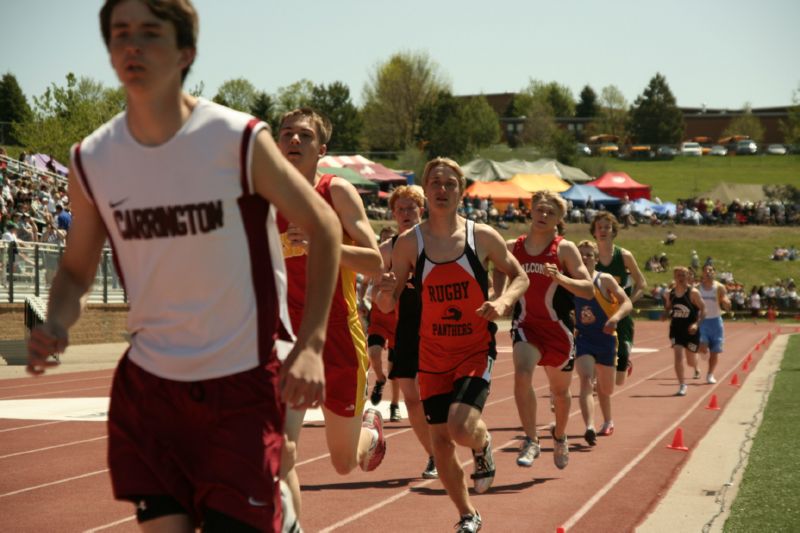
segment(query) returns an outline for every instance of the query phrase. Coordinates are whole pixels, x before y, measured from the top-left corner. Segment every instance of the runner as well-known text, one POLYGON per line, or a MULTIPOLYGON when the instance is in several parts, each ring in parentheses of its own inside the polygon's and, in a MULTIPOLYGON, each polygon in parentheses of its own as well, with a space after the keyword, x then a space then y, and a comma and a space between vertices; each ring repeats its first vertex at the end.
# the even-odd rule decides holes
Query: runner
POLYGON ((699 351, 703 354, 710 353, 708 371, 706 378, 707 384, 713 384, 717 382, 714 373, 719 356, 723 349, 724 337, 724 329, 722 317, 722 309, 730 310, 731 302, 727 294, 727 290, 723 284, 715 280, 715 267, 708 263, 703 269, 702 280, 698 288, 704 303, 706 312, 705 317, 700 324, 700 344, 699 351))
POLYGON ((28 347, 28 372, 38 376, 57 363, 47 356, 65 351, 70 327, 79 319, 81 299, 91 289, 104 243, 108 239, 129 299, 128 328, 132 340, 116 371, 112 387, 108 426, 108 459, 115 498, 133 501, 141 528, 150 531, 188 531, 198 527, 213 531, 280 531, 280 493, 277 486, 284 414, 281 399, 298 409, 319 404, 324 396, 324 381, 319 348, 325 339, 325 326, 335 279, 330 265, 337 266, 340 234, 335 215, 278 151, 263 122, 183 92, 182 83, 196 55, 197 15, 189 0, 107 0, 100 13, 102 35, 126 96, 126 109, 74 147, 69 178, 70 203, 75 214, 67 246, 52 285, 46 322, 32 331, 28 347), (275 220, 275 208, 289 212, 291 221, 313 237, 310 309, 297 330, 299 335, 281 369, 274 339, 291 340, 285 303, 285 275, 275 220))
MULTIPOLYGON (((611 274, 617 282, 623 288, 634 305, 645 293, 647 286, 644 276, 639 268, 635 258, 631 252, 614 244, 614 240, 618 234, 619 224, 614 215, 608 212, 602 212, 595 216, 590 225, 590 232, 598 244, 599 259, 595 270, 611 274)), ((616 386, 622 386, 625 382, 626 376, 632 372, 633 366, 630 358, 633 347, 634 331, 634 321, 630 315, 620 321, 617 327, 618 341, 618 351, 616 381, 616 386)), ((613 431, 613 426, 604 427, 600 431, 600 435, 610 435, 613 431)))
POLYGON ((594 298, 588 300, 575 295, 576 337, 576 367, 580 380, 580 406, 586 429, 583 437, 589 445, 595 446, 597 434, 594 425, 593 379, 595 376, 598 400, 604 420, 603 427, 614 428, 611 407, 611 396, 614 390, 614 370, 616 366, 617 350, 617 323, 632 311, 633 307, 627 295, 610 274, 595 271, 598 254, 596 242, 585 240, 578 243, 578 249, 584 264, 594 283, 594 298))
MULTIPOLYGON (((369 312, 369 322, 367 330, 367 342, 370 365, 377 376, 369 399, 374 406, 379 406, 382 399, 383 391, 387 378, 383 370, 382 354, 385 347, 389 350, 389 367, 391 368, 392 355, 395 343, 395 331, 397 318, 395 313, 382 313, 377 305, 372 305, 369 312)), ((390 264, 391 254, 391 249, 396 232, 390 225, 381 229, 379 241, 381 243, 380 250, 385 266, 390 264)), ((391 381, 390 421, 395 422, 400 421, 399 406, 399 398, 400 390, 396 380, 391 381)))
MULTIPOLYGON (((566 432, 571 398, 569 390, 574 360, 573 294, 582 295, 588 299, 593 296, 592 281, 581 260, 577 247, 558 233, 558 227, 566 213, 566 203, 558 194, 548 191, 538 191, 532 197, 531 224, 527 234, 507 242, 507 246, 523 267, 529 281, 529 287, 515 307, 511 333, 512 337, 515 374, 514 396, 525 436, 516 461, 519 466, 530 467, 541 452, 536 423, 537 402, 532 383, 535 366, 543 366, 549 382, 555 416, 555 424, 550 428, 554 443, 554 463, 560 470, 568 466, 569 454, 566 432)), ((495 286, 498 290, 504 286, 505 277, 498 273, 495 277, 495 286)))
POLYGON ((686 363, 697 371, 696 353, 699 346, 699 325, 705 316, 705 307, 699 291, 688 283, 689 277, 688 267, 679 266, 674 269, 674 286, 665 295, 665 311, 664 318, 670 317, 669 337, 674 351, 674 365, 679 388, 675 396, 686 396, 687 387, 684 375, 684 352, 686 363))
POLYGON ((484 493, 490 488, 495 474, 490 435, 480 415, 488 395, 494 359, 496 355, 494 336, 497 327, 492 321, 508 312, 527 286, 527 279, 513 256, 504 248, 502 238, 489 226, 468 221, 456 214, 467 181, 456 161, 444 158, 436 158, 427 163, 423 173, 423 185, 428 202, 429 218, 397 239, 393 253, 391 273, 384 274, 376 302, 387 312, 394 308, 403 291, 410 273, 414 271, 414 282, 421 299, 419 359, 419 383, 425 414, 430 427, 435 460, 442 483, 461 516, 456 528, 460 532, 475 532, 481 528, 481 516, 471 503, 461 467, 455 454, 455 444, 472 449, 475 464, 474 485, 476 493, 484 493), (488 261, 511 278, 510 288, 495 300, 488 301, 488 261))
MULTIPOLYGON (((420 301, 419 294, 414 288, 413 279, 409 279, 405 288, 400 295, 397 307, 397 317, 394 350, 390 351, 391 361, 389 379, 397 383, 403 395, 411 427, 426 453, 428 458, 422 477, 426 479, 434 479, 439 476, 435 463, 429 427, 425 417, 417 379, 419 363, 419 351, 420 301)), ((395 189, 389 199, 389 206, 401 234, 414 227, 420 222, 425 203, 425 199, 420 186, 402 186, 395 189)), ((397 236, 390 245, 381 247, 387 271, 391 269, 391 255, 397 236)))
MULTIPOLYGON (((282 118, 278 134, 278 147, 287 160, 301 173, 338 216, 344 235, 338 281, 329 315, 326 341, 323 350, 323 360, 328 386, 322 410, 325 420, 325 433, 331 461, 337 473, 345 476, 357 466, 366 471, 375 470, 382 460, 385 452, 381 415, 376 409, 365 409, 368 361, 364 331, 358 315, 356 297, 356 271, 370 277, 378 277, 382 271, 381 256, 361 200, 355 188, 344 179, 330 174, 317 174, 317 162, 326 152, 326 146, 331 134, 331 123, 310 108, 299 108, 286 113, 282 118)), ((305 300, 310 296, 311 264, 306 260, 310 239, 300 229, 279 216, 278 222, 288 274, 288 303, 292 324, 298 325, 302 317, 311 309, 305 300)), ((288 409, 286 421, 286 448, 283 455, 282 476, 290 486, 296 514, 300 515, 300 486, 294 466, 297 445, 305 411, 288 409)))

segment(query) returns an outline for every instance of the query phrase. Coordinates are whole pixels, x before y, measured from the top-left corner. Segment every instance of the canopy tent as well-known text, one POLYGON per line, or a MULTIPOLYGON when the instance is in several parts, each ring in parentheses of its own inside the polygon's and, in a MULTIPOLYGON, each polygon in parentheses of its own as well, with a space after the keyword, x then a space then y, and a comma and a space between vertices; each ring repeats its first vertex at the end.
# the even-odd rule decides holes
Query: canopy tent
POLYGON ((406 176, 401 175, 378 163, 370 163, 366 164, 346 164, 344 167, 355 171, 365 178, 371 181, 376 182, 389 184, 390 183, 395 183, 399 185, 407 184, 407 180, 406 176))
POLYGON ((43 171, 53 171, 48 168, 48 163, 52 160, 52 165, 55 170, 53 172, 67 177, 68 172, 68 168, 47 154, 38 153, 32 155, 33 163, 36 168, 43 171))
POLYGON ((652 208, 654 212, 658 215, 665 215, 674 217, 677 211, 677 207, 675 203, 669 202, 665 202, 660 204, 655 204, 652 208))
POLYGON ((763 186, 754 184, 738 184, 721 182, 709 192, 696 196, 699 198, 709 198, 712 200, 719 200, 724 203, 729 204, 736 200, 743 202, 747 201, 754 202, 762 201, 767 199, 763 186))
POLYGON ((590 181, 592 178, 578 168, 569 166, 552 159, 541 159, 534 162, 519 160, 511 160, 503 162, 499 162, 486 159, 477 159, 465 164, 461 167, 468 180, 486 182, 511 179, 515 174, 551 174, 572 183, 582 183, 590 181))
POLYGON ((342 156, 337 156, 327 155, 319 159, 318 166, 331 167, 344 167, 345 165, 364 164, 373 164, 374 162, 360 155, 342 156))
POLYGON ((555 192, 563 192, 570 188, 569 184, 557 176, 552 174, 517 174, 508 181, 515 184, 529 193, 545 190, 549 190, 555 192))
POLYGON ((324 174, 326 173, 335 175, 345 179, 356 187, 359 192, 365 192, 369 193, 378 191, 380 185, 363 177, 358 173, 350 168, 340 167, 320 167, 319 172, 324 174))
POLYGON ((639 198, 631 202, 631 208, 633 212, 640 215, 649 216, 655 211, 654 207, 658 205, 658 204, 649 200, 645 198, 639 198))
POLYGON ((573 205, 584 207, 590 197, 595 205, 603 204, 605 206, 617 206, 622 202, 617 198, 604 193, 596 187, 589 185, 576 184, 566 191, 560 194, 566 200, 572 201, 573 205))
POLYGON ((493 182, 476 182, 469 186, 465 191, 465 195, 470 197, 487 198, 491 197, 493 204, 501 213, 506 207, 510 203, 518 204, 520 198, 530 209, 531 194, 517 185, 510 181, 495 181, 493 182))
POLYGON ((615 197, 622 198, 627 194, 630 200, 634 200, 638 198, 645 198, 650 199, 651 195, 650 186, 641 184, 632 179, 629 175, 623 172, 607 172, 599 178, 589 183, 604 192, 615 197))

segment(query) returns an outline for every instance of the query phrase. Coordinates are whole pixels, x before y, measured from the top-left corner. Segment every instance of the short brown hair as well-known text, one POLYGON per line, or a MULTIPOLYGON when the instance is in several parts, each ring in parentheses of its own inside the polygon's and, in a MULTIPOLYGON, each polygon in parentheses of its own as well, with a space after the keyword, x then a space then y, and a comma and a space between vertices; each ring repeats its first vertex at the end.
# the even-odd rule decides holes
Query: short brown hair
POLYGON ((541 190, 535 192, 532 197, 531 206, 541 202, 545 202, 555 206, 559 213, 559 219, 563 219, 566 213, 567 204, 565 200, 557 193, 547 190, 541 190))
POLYGON ((619 227, 619 223, 615 216, 611 213, 606 211, 602 211, 597 214, 593 219, 590 224, 590 234, 594 236, 596 226, 599 221, 603 220, 607 220, 611 222, 613 235, 616 236, 618 233, 619 227))
POLYGON ((310 107, 300 107, 287 112, 281 117, 280 122, 279 130, 283 128, 285 121, 291 118, 301 117, 309 119, 314 126, 321 144, 327 144, 330 140, 332 133, 332 125, 329 119, 310 107))
POLYGON ((592 249, 594 253, 595 257, 599 256, 599 252, 598 247, 595 241, 591 240, 583 240, 578 243, 577 248, 582 248, 587 247, 592 249))
POLYGON ((444 157, 437 157, 427 162, 423 170, 422 179, 423 186, 425 185, 430 174, 435 168, 441 166, 448 167, 456 173, 458 179, 460 192, 463 193, 466 187, 466 179, 462 170, 456 161, 452 159, 444 157))
MULTIPOLYGON (((176 32, 176 43, 178 49, 197 49, 197 38, 199 30, 199 22, 197 12, 190 0, 141 0, 157 18, 172 23, 176 32)), ((102 35, 108 49, 111 36, 111 20, 113 9, 124 0, 106 0, 100 12, 100 23, 102 35)), ((186 77, 191 67, 191 63, 182 72, 182 82, 186 77)))
POLYGON ((394 189, 389 199, 389 205, 390 211, 393 211, 397 201, 402 198, 408 198, 414 201, 421 210, 424 206, 425 202, 424 195, 420 193, 419 189, 415 186, 402 185, 394 189))

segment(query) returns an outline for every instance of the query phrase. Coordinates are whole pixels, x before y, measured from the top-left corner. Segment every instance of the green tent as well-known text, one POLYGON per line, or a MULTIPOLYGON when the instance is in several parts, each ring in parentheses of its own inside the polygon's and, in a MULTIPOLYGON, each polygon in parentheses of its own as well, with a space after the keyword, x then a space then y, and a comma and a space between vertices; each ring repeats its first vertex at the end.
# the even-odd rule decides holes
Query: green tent
POLYGON ((376 192, 379 188, 378 184, 363 177, 357 172, 351 169, 343 167, 318 167, 318 172, 322 174, 332 174, 344 178, 356 187, 359 191, 376 192))

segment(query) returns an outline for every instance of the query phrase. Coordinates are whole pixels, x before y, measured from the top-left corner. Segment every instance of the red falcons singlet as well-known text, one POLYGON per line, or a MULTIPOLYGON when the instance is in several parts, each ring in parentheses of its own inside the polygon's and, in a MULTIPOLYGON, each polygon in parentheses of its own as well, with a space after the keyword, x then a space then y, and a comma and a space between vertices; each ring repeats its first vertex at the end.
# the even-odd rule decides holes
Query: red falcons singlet
POLYGON ((132 336, 129 359, 154 375, 178 381, 195 381, 229 375, 254 368, 270 358, 277 331, 282 331, 280 317, 288 324, 285 303, 285 274, 275 222, 275 208, 254 192, 250 168, 253 138, 266 125, 243 113, 236 112, 200 98, 187 121, 166 144, 151 147, 139 144, 129 132, 124 111, 73 148, 73 160, 85 197, 93 204, 105 224, 114 253, 114 259, 131 305, 126 324, 132 336))
MULTIPOLYGON (((368 359, 366 351, 366 338, 357 312, 356 275, 352 270, 340 267, 340 274, 332 300, 323 355, 327 387, 326 392, 325 406, 336 414, 347 417, 361 416, 366 395, 368 359)), ((278 214, 278 227, 288 274, 288 303, 292 326, 298 329, 302 319, 307 285, 306 271, 307 255, 303 246, 293 246, 287 236, 288 222, 278 214)), ((331 181, 337 176, 325 173, 317 182, 315 189, 332 208, 333 202, 330 191, 331 181)), ((353 240, 345 233, 343 240, 344 244, 353 244, 353 240)))
POLYGON ((566 365, 573 357, 574 348, 573 333, 574 325, 570 314, 574 305, 570 293, 561 287, 546 274, 545 263, 555 264, 560 272, 565 273, 558 256, 558 247, 563 238, 557 235, 539 255, 532 256, 524 249, 527 236, 522 235, 514 243, 512 252, 528 276, 529 286, 526 292, 516 303, 512 325, 512 335, 514 342, 525 341, 537 347, 542 355, 539 365, 560 367, 566 365))
POLYGON ((466 240, 464 252, 455 260, 443 263, 436 263, 427 258, 419 225, 415 228, 418 244, 418 258, 415 270, 415 278, 419 280, 422 309, 420 328, 419 365, 420 374, 439 374, 449 372, 470 357, 492 358, 496 357, 495 338, 496 325, 476 315, 476 311, 488 298, 488 275, 475 252, 474 221, 466 221, 466 240))

